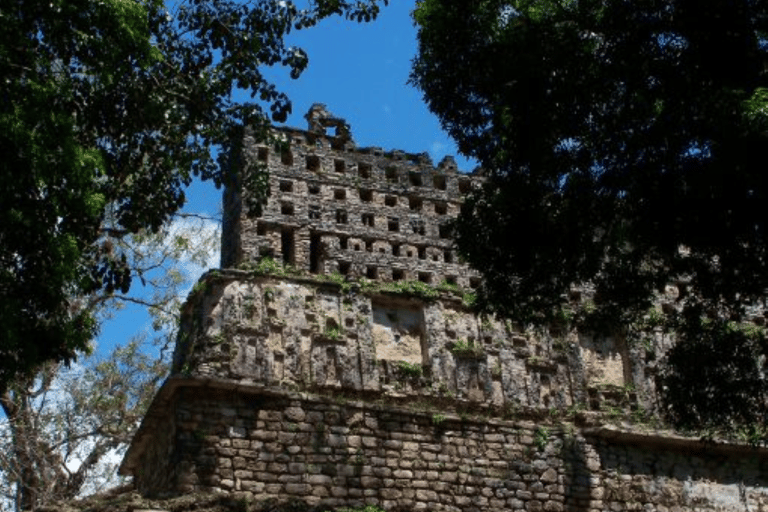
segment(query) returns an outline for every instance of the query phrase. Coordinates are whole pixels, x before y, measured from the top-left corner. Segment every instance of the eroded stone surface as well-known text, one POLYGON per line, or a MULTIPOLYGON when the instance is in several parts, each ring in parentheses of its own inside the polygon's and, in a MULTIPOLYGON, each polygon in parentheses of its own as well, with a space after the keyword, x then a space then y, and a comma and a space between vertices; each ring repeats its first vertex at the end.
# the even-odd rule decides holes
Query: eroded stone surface
POLYGON ((575 405, 587 406, 588 395, 598 409, 605 399, 594 390, 602 384, 603 393, 628 383, 624 363, 628 353, 618 350, 611 338, 596 348, 591 337, 577 337, 567 343, 541 332, 517 331, 511 324, 491 318, 479 318, 450 293, 426 299, 399 293, 360 289, 304 277, 255 276, 241 271, 218 271, 204 278, 205 292, 191 298, 182 317, 183 335, 177 344, 173 372, 187 376, 215 377, 306 390, 374 391, 399 396, 431 396, 496 405, 563 410, 575 405))

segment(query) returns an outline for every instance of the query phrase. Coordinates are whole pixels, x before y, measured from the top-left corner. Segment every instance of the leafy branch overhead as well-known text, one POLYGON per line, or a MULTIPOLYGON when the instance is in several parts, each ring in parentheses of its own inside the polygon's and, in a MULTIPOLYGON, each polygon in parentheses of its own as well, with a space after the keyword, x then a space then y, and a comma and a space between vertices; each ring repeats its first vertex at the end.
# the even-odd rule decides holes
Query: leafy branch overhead
POLYGON ((420 0, 415 11, 419 48, 410 77, 464 154, 478 159, 489 176, 483 189, 470 193, 455 227, 460 253, 485 276, 478 298, 481 306, 526 321, 551 322, 577 290, 587 290, 595 306, 586 319, 591 329, 616 330, 638 320, 670 285, 676 291, 666 315, 670 326, 679 326, 679 344, 725 332, 707 328, 701 318, 723 322, 757 317, 768 286, 768 183, 763 163, 768 140, 768 3, 743 0, 737 2, 670 0, 656 2, 529 0, 492 0, 474 3, 455 0, 420 0))
POLYGON ((285 44, 284 38, 289 32, 311 26, 332 14, 363 22, 375 18, 384 0, 345 1, 323 0, 300 5, 287 1, 241 3, 227 0, 178 2, 115 0, 96 2, 85 0, 1 0, 0 7, 3 29, 0 39, 0 72, 4 79, 0 96, 0 177, 4 184, 0 193, 0 354, 0 391, 14 378, 44 361, 72 359, 78 350, 85 350, 97 327, 89 311, 78 309, 76 299, 98 290, 126 293, 132 282, 126 257, 113 249, 109 239, 144 230, 157 231, 185 202, 184 190, 195 176, 221 184, 228 180, 226 154, 245 125, 263 131, 270 121, 284 121, 292 108, 288 97, 262 76, 263 66, 284 66, 297 78, 309 62, 305 51, 285 44), (232 98, 237 89, 250 92, 251 101, 239 103, 232 98))

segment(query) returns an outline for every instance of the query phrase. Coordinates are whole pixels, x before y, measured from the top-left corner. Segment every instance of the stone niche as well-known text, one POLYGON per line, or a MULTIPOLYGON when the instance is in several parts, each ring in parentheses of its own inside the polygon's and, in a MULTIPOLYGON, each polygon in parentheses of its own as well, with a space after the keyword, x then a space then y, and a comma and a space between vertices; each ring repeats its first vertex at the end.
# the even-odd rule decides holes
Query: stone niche
POLYGON ((422 309, 413 305, 401 304, 394 302, 386 302, 374 301, 372 305, 373 320, 372 337, 376 352, 376 359, 390 362, 403 361, 408 363, 421 365, 425 363, 425 336, 424 317, 422 309))
POLYGON ((621 337, 601 336, 594 336, 586 334, 579 334, 578 337, 581 356, 585 368, 587 383, 592 386, 622 386, 629 382, 627 375, 628 371, 627 362, 629 358, 625 341, 621 337))

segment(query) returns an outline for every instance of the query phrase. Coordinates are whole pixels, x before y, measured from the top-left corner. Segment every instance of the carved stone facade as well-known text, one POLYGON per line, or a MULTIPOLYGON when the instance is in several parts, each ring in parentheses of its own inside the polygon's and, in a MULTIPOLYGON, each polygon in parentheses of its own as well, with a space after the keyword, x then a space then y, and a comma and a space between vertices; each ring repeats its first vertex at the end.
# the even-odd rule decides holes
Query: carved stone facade
MULTIPOLYGON (((611 510, 768 510, 764 451, 755 451, 745 460, 743 447, 725 446, 713 451, 691 440, 600 427, 605 416, 653 406, 653 367, 642 348, 629 346, 622 338, 527 330, 502 319, 475 316, 471 308, 472 291, 480 275, 457 260, 447 225, 459 210, 463 195, 483 178, 459 173, 450 158, 433 167, 427 156, 355 147, 348 124, 315 105, 307 116, 310 130, 278 129, 271 144, 261 144, 246 135, 241 155, 234 155, 243 179, 226 190, 222 269, 205 274, 184 307, 170 379, 157 396, 121 467, 143 493, 157 495, 203 490, 243 492, 256 498, 297 498, 325 506, 377 504, 391 510, 509 510, 586 511, 611 510), (249 173, 267 177, 271 195, 265 205, 249 204, 249 173)), ((660 336, 652 341, 660 351, 668 341, 660 336)))

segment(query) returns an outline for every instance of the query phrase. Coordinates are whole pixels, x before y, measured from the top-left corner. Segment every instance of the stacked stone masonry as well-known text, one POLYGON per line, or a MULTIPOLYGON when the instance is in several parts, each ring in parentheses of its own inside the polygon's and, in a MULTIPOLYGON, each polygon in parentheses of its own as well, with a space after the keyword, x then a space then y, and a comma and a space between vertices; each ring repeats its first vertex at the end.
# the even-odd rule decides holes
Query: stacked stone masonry
MULTIPOLYGON (((401 151, 385 152, 379 148, 356 148, 350 140, 327 136, 324 132, 284 129, 275 133, 277 144, 257 144, 250 136, 246 137, 241 162, 245 168, 266 169, 269 175, 270 198, 259 217, 250 217, 243 207, 242 190, 232 190, 225 197, 225 235, 222 253, 222 268, 244 267, 267 254, 300 270, 315 274, 339 273, 346 276, 386 281, 415 280, 434 285, 444 282, 464 287, 477 286, 479 274, 457 260, 447 223, 458 214, 462 197, 479 181, 479 177, 459 173, 453 158, 447 157, 435 168, 427 154, 408 154, 401 151)), ((313 121, 322 110, 315 106, 307 117, 313 121)))
POLYGON ((171 376, 157 395, 121 466, 142 493, 153 496, 202 491, 242 493, 255 499, 298 499, 323 507, 375 504, 389 511, 421 510, 460 511, 768 511, 766 452, 737 445, 709 445, 665 433, 604 426, 610 417, 654 408, 654 362, 648 353, 662 353, 671 341, 660 334, 646 347, 629 346, 621 336, 597 337, 584 333, 525 329, 503 319, 475 315, 469 299, 480 275, 458 261, 446 225, 457 215, 463 195, 482 180, 481 176, 460 174, 450 158, 433 167, 427 156, 355 147, 349 126, 317 104, 308 113, 309 130, 279 129, 270 144, 260 144, 247 134, 237 161, 239 179, 226 189, 221 268, 202 277, 183 309, 171 376), (269 199, 254 210, 248 207, 248 173, 268 173, 269 199))
MULTIPOLYGON (((138 491, 151 496, 207 491, 240 493, 255 499, 300 500, 321 507, 377 505, 389 511, 558 511, 585 512, 642 510, 664 512, 703 511, 768 511, 767 454, 747 448, 707 446, 695 440, 628 435, 608 429, 581 429, 568 424, 554 426, 532 421, 506 421, 485 417, 469 417, 417 411, 359 401, 319 397, 211 380, 171 379, 160 395, 166 411, 143 450, 141 463, 131 468, 138 491)), ((131 451, 123 464, 134 464, 131 451)))

